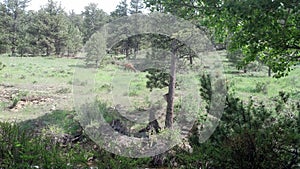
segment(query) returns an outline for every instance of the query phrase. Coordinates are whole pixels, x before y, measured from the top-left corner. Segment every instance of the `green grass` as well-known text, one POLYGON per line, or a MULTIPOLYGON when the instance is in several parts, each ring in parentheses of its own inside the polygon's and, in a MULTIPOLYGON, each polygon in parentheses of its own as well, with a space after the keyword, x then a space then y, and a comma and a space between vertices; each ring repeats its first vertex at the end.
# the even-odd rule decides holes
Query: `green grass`
POLYGON ((293 99, 300 99, 299 95, 300 89, 300 80, 298 75, 300 75, 300 68, 295 68, 297 69, 293 70, 289 76, 280 79, 276 79, 271 77, 254 77, 256 76, 251 77, 247 77, 240 75, 228 77, 229 83, 230 87, 231 85, 231 90, 235 90, 234 91, 240 98, 245 99, 251 97, 249 96, 254 96, 260 99, 261 100, 267 100, 268 98, 275 97, 281 91, 287 92, 291 92, 293 96, 293 99), (261 90, 258 89, 261 88, 265 88, 261 90))
POLYGON ((0 119, 3 120, 16 121, 37 118, 51 111, 51 107, 61 104, 60 108, 67 109, 72 108, 70 96, 72 92, 73 76, 76 65, 82 63, 82 60, 64 58, 46 57, 11 57, 5 56, 0 56, 0 61, 6 66, 0 73, 0 85, 10 86, 12 87, 3 87, 3 96, 6 92, 7 97, 12 96, 10 90, 17 90, 16 96, 12 97, 12 99, 4 98, 6 99, 1 98, 2 103, 0 105, 0 119), (54 101, 49 102, 45 102, 38 100, 39 104, 30 104, 33 102, 13 102, 17 99, 24 98, 26 97, 31 98, 33 97, 50 98, 54 101), (17 110, 9 110, 7 107, 15 103, 17 110), (25 92, 27 96, 20 96, 24 94, 25 92), (20 106, 21 103, 25 106, 20 106))
POLYGON ((39 84, 52 84, 52 85, 65 83, 65 84, 73 78, 74 68, 71 66, 75 66, 79 60, 63 58, 56 58, 52 57, 48 58, 44 57, 7 57, 1 56, 0 58, 2 63, 6 65, 5 69, 0 72, 0 82, 2 83, 14 85, 19 84, 26 84, 30 85, 34 84, 38 85, 39 84))
POLYGON ((222 55, 223 60, 223 64, 225 75, 227 80, 227 84, 230 88, 230 91, 235 93, 239 97, 244 100, 247 100, 251 95, 261 101, 277 96, 280 91, 290 92, 293 99, 298 100, 300 99, 300 66, 295 67, 290 73, 287 77, 285 77, 278 79, 272 77, 268 77, 268 72, 266 67, 262 66, 260 71, 252 71, 250 70, 246 73, 242 73, 242 71, 237 69, 229 63, 225 57, 226 55, 223 51, 219 54, 222 55))
MULTIPOLYGON (((145 77, 147 73, 143 72, 136 73, 131 71, 125 70, 121 66, 109 65, 102 65, 100 70, 98 70, 95 76, 95 84, 96 84, 94 89, 97 94, 100 101, 107 102, 111 104, 118 104, 118 98, 128 96, 129 100, 132 105, 144 105, 144 100, 150 93, 149 89, 146 88, 146 83, 147 79, 145 77)), ((134 107, 140 107, 136 106, 134 107)))
MULTIPOLYGON (((72 88, 73 83, 84 88, 88 83, 74 78, 74 71, 83 70, 85 69, 83 60, 51 57, 21 57, 15 58, 13 57, 1 56, 0 61, 7 66, 0 72, 0 84, 19 86, 27 86, 25 88, 20 87, 20 93, 27 93, 28 96, 36 95, 51 96, 72 96, 73 91, 72 88), (43 89, 37 89, 36 86, 42 86, 43 89), (51 87, 51 92, 48 87, 51 87)), ((146 83, 147 79, 145 77, 146 73, 142 72, 135 73, 127 70, 120 66, 110 64, 109 60, 107 63, 101 65, 100 69, 98 69, 94 76, 95 84, 93 91, 97 94, 97 98, 102 101, 112 104, 122 103, 123 100, 115 100, 121 97, 128 97, 130 104, 136 108, 149 106, 149 95, 151 98, 151 93, 146 87, 146 83)), ((227 62, 224 52, 218 52, 223 60, 223 65, 225 74, 227 81, 227 85, 230 86, 230 91, 235 93, 239 97, 244 100, 248 100, 251 95, 259 100, 267 100, 274 96, 278 95, 279 91, 283 91, 290 92, 293 99, 300 99, 300 82, 299 78, 300 72, 300 68, 298 67, 291 71, 289 76, 279 79, 267 77, 267 69, 263 67, 260 72, 236 73, 238 71, 227 62)), ((39 105, 33 106, 26 106, 22 111, 12 114, 4 108, 13 103, 13 99, 10 102, 0 102, 0 119, 4 120, 7 119, 25 119, 36 118, 46 113, 48 110, 39 109, 39 105)), ((65 104, 72 108, 72 97, 65 99, 61 103, 66 102, 65 104)), ((167 92, 167 89, 162 89, 157 91, 162 95, 167 92)))

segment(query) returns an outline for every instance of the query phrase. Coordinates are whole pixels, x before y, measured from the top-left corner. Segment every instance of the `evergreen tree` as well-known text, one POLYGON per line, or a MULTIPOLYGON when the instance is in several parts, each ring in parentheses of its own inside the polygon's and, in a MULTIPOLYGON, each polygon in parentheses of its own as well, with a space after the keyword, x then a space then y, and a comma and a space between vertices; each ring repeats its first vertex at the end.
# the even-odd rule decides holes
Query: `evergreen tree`
POLYGON ((106 44, 104 35, 100 34, 102 33, 96 32, 98 33, 93 34, 91 38, 89 39, 85 45, 84 49, 86 54, 86 63, 87 65, 91 63, 89 62, 94 62, 96 67, 98 67, 100 62, 101 58, 103 58, 106 53, 106 44))
POLYGON ((27 55, 29 52, 31 47, 29 43, 30 39, 28 38, 30 38, 27 32, 28 32, 29 27, 27 23, 28 23, 28 13, 26 13, 20 17, 20 23, 23 23, 21 24, 20 24, 18 32, 18 43, 17 50, 16 52, 21 56, 27 55))
POLYGON ((83 28, 84 26, 83 33, 83 39, 84 43, 87 42, 90 37, 106 23, 108 22, 108 15, 101 9, 99 9, 95 3, 91 3, 87 6, 85 6, 85 9, 83 13, 82 14, 84 19, 83 22, 83 28))
POLYGON ((62 7, 52 0, 48 0, 48 4, 38 11, 37 13, 33 12, 30 19, 32 21, 29 25, 30 28, 28 32, 30 37, 32 38, 30 42, 33 48, 32 50, 34 54, 45 54, 48 56, 54 53, 57 55, 64 54, 68 37, 68 19, 62 7))
POLYGON ((83 15, 81 14, 76 14, 73 9, 71 12, 69 12, 68 16, 70 23, 71 24, 79 29, 82 35, 84 29, 83 24, 83 15))
POLYGON ((22 37, 19 37, 24 33, 20 30, 25 27, 23 27, 25 23, 23 21, 25 20, 21 18, 24 17, 25 13, 25 8, 26 8, 29 1, 30 0, 4 0, 2 5, 1 3, 1 26, 0 26, 3 30, 2 29, 1 33, 4 33, 0 38, 2 46, 5 47, 9 47, 10 49, 11 55, 14 56, 17 54, 18 47, 20 44, 22 37))
MULTIPOLYGON (((142 13, 141 9, 145 8, 144 7, 143 4, 143 0, 131 0, 130 4, 130 8, 129 10, 130 14, 135 14, 142 13)), ((129 45, 128 46, 132 47, 134 50, 134 58, 135 58, 138 52, 140 47, 141 35, 135 35, 137 36, 130 37, 128 41, 129 45)), ((133 29, 138 29, 136 22, 135 24, 134 22, 135 26, 133 26, 133 29)))
POLYGON ((66 45, 67 37, 67 31, 68 27, 66 14, 61 6, 62 5, 57 5, 57 3, 52 0, 48 0, 48 3, 44 9, 46 13, 49 17, 49 24, 47 25, 49 29, 50 32, 49 33, 50 37, 48 38, 52 39, 53 44, 54 46, 55 54, 58 55, 62 54, 64 51, 66 45))
POLYGON ((1 41, 0 46, 0 51, 1 55, 3 53, 7 53, 9 49, 9 44, 7 43, 8 41, 8 30, 6 25, 7 23, 7 18, 8 18, 7 16, 6 7, 4 3, 0 2, 0 43, 1 41))
POLYGON ((143 1, 144 0, 131 0, 130 5, 130 11, 129 9, 130 13, 131 14, 142 13, 142 11, 140 11, 144 8, 143 1))
POLYGON ((111 12, 111 16, 116 18, 126 16, 128 16, 128 7, 127 0, 123 0, 120 2, 121 3, 117 5, 115 11, 111 12))
POLYGON ((81 50, 83 46, 82 43, 82 34, 77 26, 74 26, 74 25, 70 23, 68 27, 68 37, 66 43, 67 51, 67 55, 69 56, 73 56, 73 57, 81 50))
POLYGON ((30 52, 34 55, 45 55, 43 54, 50 55, 54 50, 54 45, 53 41, 50 37, 51 32, 50 27, 46 24, 50 22, 50 18, 46 11, 42 9, 41 8, 38 12, 34 12, 34 11, 29 12, 29 23, 28 28, 29 26, 28 32, 30 48, 30 52))

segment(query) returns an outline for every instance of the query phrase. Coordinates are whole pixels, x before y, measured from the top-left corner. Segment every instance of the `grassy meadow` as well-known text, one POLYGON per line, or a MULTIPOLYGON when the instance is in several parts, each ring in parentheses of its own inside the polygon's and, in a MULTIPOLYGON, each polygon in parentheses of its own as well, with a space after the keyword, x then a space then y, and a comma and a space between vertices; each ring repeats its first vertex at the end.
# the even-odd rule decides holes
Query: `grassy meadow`
MULTIPOLYGON (((134 72, 129 70, 125 70, 123 66, 112 64, 109 59, 105 59, 97 70, 87 68, 83 58, 31 57, 9 57, 4 55, 0 57, 0 60, 6 66, 0 73, 0 121, 5 122, 18 122, 24 131, 33 131, 33 133, 44 136, 49 136, 63 145, 57 147, 53 146, 51 150, 52 157, 48 156, 48 150, 41 151, 41 147, 50 141, 36 140, 37 144, 26 142, 19 144, 19 140, 24 140, 22 137, 6 144, 0 144, 0 148, 16 144, 16 148, 20 149, 20 152, 28 152, 28 156, 20 156, 19 151, 12 150, 13 158, 8 157, 3 159, 17 160, 29 158, 36 159, 29 153, 35 151, 46 157, 44 161, 40 161, 41 165, 46 164, 48 159, 56 162, 58 166, 63 165, 76 164, 75 168, 83 168, 97 166, 116 168, 143 166, 148 168, 149 158, 134 159, 118 156, 113 156, 107 152, 102 150, 92 141, 87 137, 83 136, 83 130, 76 117, 75 97, 84 98, 77 92, 83 90, 95 93, 98 101, 105 102, 107 106, 111 108, 118 107, 115 103, 117 98, 118 103, 126 105, 129 101, 120 98, 128 98, 133 110, 129 110, 124 114, 120 113, 128 118, 133 117, 133 120, 147 119, 150 116, 147 110, 153 102, 163 99, 162 95, 167 92, 167 88, 159 89, 154 89, 151 93, 146 86, 147 78, 145 72, 134 72), (32 144, 32 149, 23 148, 17 145, 23 145, 32 144), (95 84, 92 88, 88 85, 95 84), (93 83, 86 82, 88 79, 93 83), (57 158, 61 159, 58 164, 57 158), (90 162, 97 162, 97 165, 90 162), (75 140, 76 144, 71 140, 75 140)), ((232 93, 246 103, 248 102, 250 97, 257 101, 264 101, 267 105, 269 100, 277 96, 280 91, 288 92, 293 100, 300 100, 300 66, 291 71, 289 76, 283 78, 277 79, 267 76, 267 69, 262 66, 259 72, 253 71, 249 71, 245 73, 235 69, 227 60, 224 52, 218 52, 223 61, 224 74, 226 78, 226 84, 229 88, 229 93, 232 93)), ((193 155, 181 156, 185 160, 194 157, 202 156, 195 150, 193 155)), ((19 133, 19 129, 7 127, 4 122, 3 127, 13 133, 19 133)), ((114 118, 115 114, 105 114, 105 119, 109 122, 114 118)), ((140 123, 129 128, 137 131, 143 127, 140 123)), ((192 158, 190 162, 196 162, 192 158)), ((72 168, 70 165, 64 168, 72 168)), ((158 125, 162 126, 160 120, 158 125)), ((193 164, 184 164, 188 166, 193 164)), ((176 94, 180 93, 180 89, 176 94)), ((175 107, 177 103, 175 99, 175 107)), ((180 74, 178 78, 180 81, 180 74)))
MULTIPOLYGON (((85 68, 84 60, 80 59, 61 58, 51 57, 15 57, 1 56, 1 60, 6 66, 0 73, 0 86, 1 90, 0 117, 1 121, 12 120, 25 120, 35 118, 55 110, 65 110, 70 111, 74 110, 73 99, 73 84, 78 85, 74 76, 74 72, 85 68), (7 107, 11 106, 14 102, 18 102, 14 108, 10 110, 7 107)), ((219 52, 223 59, 223 65, 226 79, 226 83, 230 90, 243 100, 248 100, 249 96, 260 101, 267 100, 277 95, 281 91, 289 92, 293 99, 300 100, 300 82, 299 78, 300 72, 300 68, 298 67, 291 71, 289 76, 278 79, 267 76, 267 69, 263 68, 258 72, 250 71, 243 73, 237 70, 226 60, 224 52, 219 52)), ((124 70, 124 68, 117 65, 108 64, 111 63, 104 60, 105 64, 102 64, 95 74, 94 78, 95 82, 94 90, 100 100, 107 102, 112 105, 113 99, 122 96, 129 96, 131 102, 137 109, 147 105, 147 101, 156 93, 163 95, 168 90, 164 89, 158 89, 151 93, 146 87, 146 83, 145 72, 134 73, 133 71, 124 70), (124 91, 124 86, 129 89, 124 91), (128 85, 128 78, 130 81, 128 85)), ((80 84, 83 88, 86 84, 82 83, 80 84)))

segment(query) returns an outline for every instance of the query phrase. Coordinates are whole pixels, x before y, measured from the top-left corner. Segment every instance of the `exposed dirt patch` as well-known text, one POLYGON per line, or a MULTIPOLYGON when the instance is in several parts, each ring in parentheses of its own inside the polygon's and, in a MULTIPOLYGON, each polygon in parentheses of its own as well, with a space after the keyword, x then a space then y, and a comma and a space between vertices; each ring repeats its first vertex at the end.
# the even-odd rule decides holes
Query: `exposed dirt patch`
MULTIPOLYGON (((72 99, 71 86, 56 86, 34 85, 30 86, 26 85, 20 85, 16 86, 4 84, 0 84, 0 111, 4 114, 14 113, 15 116, 17 112, 18 113, 30 113, 35 111, 35 113, 39 108, 40 110, 39 114, 47 113, 58 109, 71 110, 72 108, 72 99)), ((2 116, 1 119, 6 119, 6 118, 2 116)), ((24 120, 22 119, 16 119, 19 120, 24 120)), ((7 119, 10 119, 8 116, 7 119)))

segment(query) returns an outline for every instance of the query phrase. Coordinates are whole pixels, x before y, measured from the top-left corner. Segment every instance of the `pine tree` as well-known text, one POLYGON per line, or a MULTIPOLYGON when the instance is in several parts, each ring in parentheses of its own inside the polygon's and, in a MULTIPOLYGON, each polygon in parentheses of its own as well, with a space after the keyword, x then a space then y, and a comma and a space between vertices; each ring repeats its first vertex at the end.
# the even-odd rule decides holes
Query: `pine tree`
POLYGON ((81 14, 76 14, 73 9, 70 13, 69 11, 68 18, 70 22, 70 24, 71 24, 79 29, 82 35, 84 29, 83 24, 84 18, 83 20, 83 15, 81 14))
POLYGON ((25 21, 21 18, 24 17, 25 13, 25 8, 26 8, 29 1, 30 0, 5 0, 1 6, 1 25, 0 27, 3 28, 2 32, 0 33, 5 33, 0 37, 1 39, 1 43, 3 47, 9 47, 10 49, 11 55, 14 56, 17 54, 18 47, 20 44, 22 37, 20 36, 24 33, 20 30, 25 27, 23 27, 25 23, 21 21, 25 21))
POLYGON ((82 14, 84 18, 83 23, 84 30, 83 31, 83 39, 84 43, 87 42, 90 37, 106 23, 108 22, 108 15, 101 9, 99 9, 95 3, 91 3, 87 6, 85 6, 85 9, 83 13, 82 14))
POLYGON ((66 14, 60 5, 57 5, 57 3, 51 0, 49 0, 48 3, 37 12, 31 13, 30 18, 31 22, 29 22, 29 27, 28 33, 31 38, 30 42, 32 49, 33 54, 45 54, 48 56, 54 53, 54 54, 59 55, 64 54, 67 49, 66 48, 68 36, 68 19, 66 14))
POLYGON ((142 13, 142 9, 144 8, 143 1, 144 0, 131 0, 130 5, 130 14, 142 13))
POLYGON ((126 16, 128 16, 128 7, 127 0, 124 0, 120 2, 121 3, 117 5, 115 11, 111 12, 111 16, 116 18, 126 16))
POLYGON ((67 55, 70 56, 74 57, 82 48, 83 47, 82 42, 82 34, 77 26, 74 25, 70 23, 68 29, 68 36, 66 44, 67 50, 67 55))
POLYGON ((104 35, 103 35, 99 32, 96 33, 92 35, 92 36, 87 42, 84 48, 86 55, 86 63, 87 65, 91 63, 89 62, 94 62, 96 67, 100 66, 99 65, 100 60, 103 58, 106 53, 106 44, 104 35))
POLYGON ((9 49, 9 44, 7 43, 8 41, 8 30, 6 25, 7 23, 7 16, 6 7, 4 3, 0 2, 0 43, 1 41, 0 46, 0 51, 1 55, 3 53, 7 53, 9 49))

